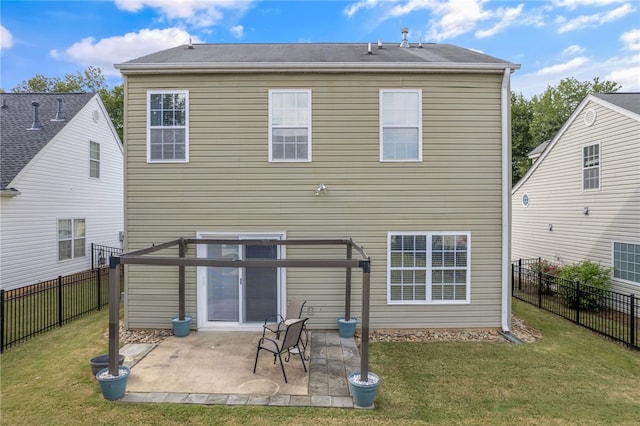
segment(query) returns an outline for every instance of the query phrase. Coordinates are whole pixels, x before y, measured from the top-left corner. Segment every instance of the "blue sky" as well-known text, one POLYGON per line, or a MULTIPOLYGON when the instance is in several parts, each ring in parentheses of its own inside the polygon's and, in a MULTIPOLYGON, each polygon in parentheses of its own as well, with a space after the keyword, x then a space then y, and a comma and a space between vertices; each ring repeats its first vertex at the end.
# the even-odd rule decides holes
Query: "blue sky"
POLYGON ((580 81, 591 81, 594 77, 619 82, 623 91, 640 91, 640 2, 636 0, 542 0, 506 1, 472 0, 364 0, 342 1, 178 0, 24 1, 0 0, 0 87, 7 91, 37 74, 58 77, 84 70, 89 65, 100 66, 110 86, 121 83, 119 73, 112 65, 156 51, 193 41, 211 43, 346 42, 366 42, 400 43, 402 27, 409 27, 409 42, 450 43, 523 65, 512 77, 512 90, 528 97, 542 93, 550 85, 555 85, 563 78, 574 77, 580 81))

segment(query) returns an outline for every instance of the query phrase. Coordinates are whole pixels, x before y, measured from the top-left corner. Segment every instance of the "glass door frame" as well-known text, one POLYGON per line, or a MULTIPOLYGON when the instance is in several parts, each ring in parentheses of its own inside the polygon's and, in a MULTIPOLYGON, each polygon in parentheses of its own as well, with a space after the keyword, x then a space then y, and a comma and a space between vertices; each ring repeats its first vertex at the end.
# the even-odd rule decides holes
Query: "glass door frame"
MULTIPOLYGON (((207 316, 207 267, 198 266, 196 274, 197 289, 196 293, 197 301, 197 329, 201 331, 224 330, 236 330, 241 329, 249 331, 262 330, 262 323, 246 323, 239 321, 243 317, 244 291, 240 291, 239 302, 239 316, 238 321, 208 321, 207 316)), ((196 232, 196 239, 233 239, 237 240, 256 239, 273 239, 286 240, 286 232, 196 232)), ((286 299, 286 274, 284 268, 277 268, 277 314, 284 312, 284 306, 286 299)), ((207 257, 207 244, 197 244, 197 258, 207 257)), ((286 245, 279 245, 277 252, 278 259, 286 259, 286 245)), ((244 280, 244 268, 240 268, 239 275, 239 280, 244 280)), ((239 245, 242 259, 244 257, 244 245, 239 245)))

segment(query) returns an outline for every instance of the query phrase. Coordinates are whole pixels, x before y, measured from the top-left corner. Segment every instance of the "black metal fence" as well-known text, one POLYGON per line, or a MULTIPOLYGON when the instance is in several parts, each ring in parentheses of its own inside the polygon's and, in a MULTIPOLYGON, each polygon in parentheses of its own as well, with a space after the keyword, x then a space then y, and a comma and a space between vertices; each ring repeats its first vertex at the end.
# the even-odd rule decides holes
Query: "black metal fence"
MULTIPOLYGON (((108 304, 109 267, 96 267, 91 270, 70 275, 11 290, 0 290, 0 352, 23 341, 98 310, 108 304)), ((117 254, 120 249, 116 249, 92 244, 92 258, 98 258, 101 249, 103 253, 117 254)))
POLYGON ((634 349, 640 349, 640 299, 633 294, 628 295, 591 286, 578 282, 569 281, 548 273, 554 269, 554 264, 538 259, 522 259, 512 263, 512 295, 516 298, 572 321, 577 324, 604 335, 612 339, 623 343, 634 349))

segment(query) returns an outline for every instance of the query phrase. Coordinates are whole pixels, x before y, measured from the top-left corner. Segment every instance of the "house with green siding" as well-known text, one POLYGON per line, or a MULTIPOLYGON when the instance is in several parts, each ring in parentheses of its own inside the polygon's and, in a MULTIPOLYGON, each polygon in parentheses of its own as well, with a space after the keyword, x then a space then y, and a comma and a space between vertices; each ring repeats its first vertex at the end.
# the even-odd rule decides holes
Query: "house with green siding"
MULTIPOLYGON (((125 79, 125 244, 128 252, 179 238, 218 239, 352 239, 371 256, 370 327, 374 328, 491 328, 509 330, 510 316, 510 77, 519 65, 454 45, 408 42, 389 43, 209 44, 191 44, 172 48, 116 65, 125 79)), ((196 330, 259 329, 266 315, 284 312, 291 297, 304 297, 309 329, 332 329, 345 309, 345 270, 327 268, 225 268, 186 266, 186 313, 194 318, 192 326, 196 330)), ((178 313, 178 269, 128 264, 125 273, 125 318, 127 328, 171 328, 171 318, 178 313)), ((342 257, 344 250, 327 247, 240 245, 223 243, 188 246, 186 256, 217 259, 281 259, 342 257)), ((354 284, 351 311, 356 318, 361 314, 359 286, 354 284)))

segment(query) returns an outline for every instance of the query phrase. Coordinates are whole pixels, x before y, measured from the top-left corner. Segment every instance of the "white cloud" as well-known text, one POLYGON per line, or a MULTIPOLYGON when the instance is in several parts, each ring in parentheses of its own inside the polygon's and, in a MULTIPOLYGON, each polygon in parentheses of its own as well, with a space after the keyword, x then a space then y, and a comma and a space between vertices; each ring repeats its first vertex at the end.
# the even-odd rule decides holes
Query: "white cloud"
POLYGON ((4 26, 0 25, 0 50, 2 50, 10 48, 13 46, 13 39, 12 35, 9 30, 7 30, 4 26))
POLYGON ((574 10, 579 7, 590 6, 605 6, 618 3, 622 3, 629 0, 557 0, 553 2, 555 6, 561 7, 565 7, 571 10, 574 10))
POLYGON ((625 50, 640 50, 640 29, 635 29, 630 31, 623 34, 619 39, 623 42, 625 50))
POLYGON ((615 9, 602 13, 598 13, 591 15, 581 15, 575 18, 568 20, 564 18, 559 18, 557 23, 561 24, 559 29, 559 33, 563 33, 580 29, 596 27, 606 23, 615 21, 631 13, 634 13, 637 9, 630 4, 627 3, 615 9))
POLYGON ((467 0, 465 1, 451 1, 444 3, 438 3, 430 4, 436 17, 429 22, 430 31, 428 37, 430 40, 439 41, 456 37, 473 30, 476 26, 478 22, 491 18, 491 13, 482 9, 483 0, 467 0))
POLYGON ((578 45, 571 45, 562 51, 562 56, 573 56, 584 52, 584 48, 578 45))
POLYGON ((586 57, 577 57, 572 59, 565 63, 557 64, 543 68, 532 74, 537 75, 549 75, 553 76, 560 75, 571 75, 572 72, 577 70, 584 65, 590 60, 586 57))
POLYGON ((372 8, 378 5, 378 0, 361 0, 351 4, 346 7, 343 11, 344 15, 345 14, 350 18, 362 9, 367 9, 372 8))
POLYGON ((113 37, 97 40, 93 37, 89 37, 77 42, 62 52, 53 49, 50 54, 53 58, 67 60, 85 66, 91 65, 99 67, 105 76, 120 76, 119 71, 114 68, 114 64, 123 62, 158 51, 188 43, 191 38, 194 43, 202 42, 196 37, 192 37, 184 30, 177 28, 168 28, 163 30, 153 29, 143 29, 136 33, 128 33, 123 36, 113 37))
POLYGON ((131 12, 137 12, 146 7, 157 10, 162 16, 172 20, 180 20, 196 27, 208 27, 216 24, 222 20, 223 16, 222 9, 239 10, 245 10, 251 5, 251 0, 115 0, 115 3, 118 8, 131 12))
POLYGON ((491 37, 492 36, 511 26, 520 19, 524 5, 525 4, 521 4, 514 8, 499 8, 494 14, 500 18, 499 22, 491 28, 487 30, 480 30, 475 33, 476 37, 481 38, 491 37))
POLYGON ((244 27, 241 25, 237 25, 230 28, 230 31, 236 38, 241 39, 244 35, 244 27))

